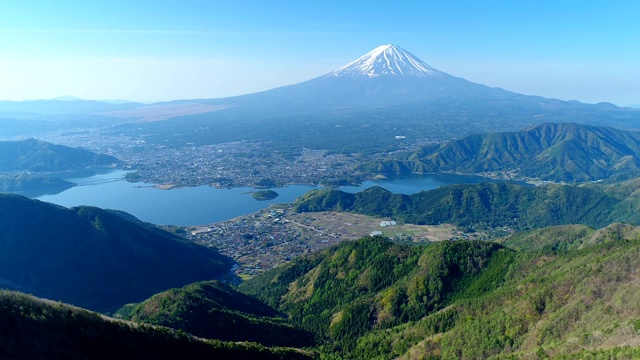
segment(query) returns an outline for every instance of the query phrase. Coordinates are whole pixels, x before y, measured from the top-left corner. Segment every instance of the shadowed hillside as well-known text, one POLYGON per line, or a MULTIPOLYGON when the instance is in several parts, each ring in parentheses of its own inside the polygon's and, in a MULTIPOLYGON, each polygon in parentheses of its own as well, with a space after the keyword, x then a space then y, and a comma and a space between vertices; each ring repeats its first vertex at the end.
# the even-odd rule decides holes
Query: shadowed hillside
POLYGON ((155 295, 139 304, 132 304, 123 309, 124 318, 137 322, 166 326, 175 329, 179 329, 200 337, 228 341, 248 341, 260 343, 267 346, 279 346, 300 347, 313 345, 313 335, 294 326, 279 312, 254 298, 238 292, 230 287, 217 281, 211 281, 191 284, 179 289, 171 289, 155 295))
POLYGON ((186 334, 162 327, 117 321, 89 311, 64 304, 36 298, 15 292, 0 291, 0 358, 5 359, 180 359, 198 359, 202 358, 221 359, 311 359, 311 354, 291 349, 277 348, 271 349, 249 343, 233 343, 199 339, 186 334))
POLYGON ((65 208, 16 195, 0 194, 0 283, 2 287, 33 293, 38 296, 60 300, 97 311, 113 311, 127 303, 141 301, 160 291, 198 281, 214 279, 226 273, 233 262, 212 249, 198 246, 148 224, 136 220, 132 217, 92 207, 65 208))

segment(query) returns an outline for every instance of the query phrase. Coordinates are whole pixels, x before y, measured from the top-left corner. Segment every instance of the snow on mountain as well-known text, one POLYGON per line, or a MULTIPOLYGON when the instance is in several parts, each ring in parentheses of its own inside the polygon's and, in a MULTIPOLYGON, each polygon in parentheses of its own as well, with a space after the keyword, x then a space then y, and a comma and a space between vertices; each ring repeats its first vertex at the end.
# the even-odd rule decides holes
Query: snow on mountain
POLYGON ((393 44, 378 47, 354 61, 326 75, 329 76, 366 77, 370 78, 387 75, 404 76, 415 76, 420 77, 444 75, 444 73, 430 66, 409 52, 393 44))

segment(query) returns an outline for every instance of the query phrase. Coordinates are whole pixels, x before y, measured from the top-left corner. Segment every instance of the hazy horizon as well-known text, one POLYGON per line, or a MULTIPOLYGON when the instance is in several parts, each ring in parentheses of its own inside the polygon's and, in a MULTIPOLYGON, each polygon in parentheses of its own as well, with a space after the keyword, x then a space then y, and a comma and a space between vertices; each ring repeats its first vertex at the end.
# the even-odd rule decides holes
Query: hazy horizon
POLYGON ((383 44, 393 43, 402 47, 435 68, 470 81, 519 93, 590 103, 609 102, 623 106, 640 104, 640 75, 636 64, 640 62, 640 49, 632 45, 640 35, 636 20, 640 2, 571 1, 522 3, 458 1, 454 3, 427 3, 396 6, 386 2, 330 2, 315 3, 284 1, 265 3, 255 1, 216 3, 206 1, 164 2, 117 2, 89 4, 75 1, 45 2, 5 2, 0 4, 0 99, 17 101, 73 96, 84 99, 107 100, 120 99, 147 102, 202 98, 220 98, 262 91, 304 81, 330 72, 383 44))

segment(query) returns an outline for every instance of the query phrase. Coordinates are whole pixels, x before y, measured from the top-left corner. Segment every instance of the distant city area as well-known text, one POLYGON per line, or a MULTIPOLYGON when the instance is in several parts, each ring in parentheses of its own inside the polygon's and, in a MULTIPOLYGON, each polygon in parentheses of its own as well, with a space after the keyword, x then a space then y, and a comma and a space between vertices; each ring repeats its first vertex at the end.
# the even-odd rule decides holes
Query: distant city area
POLYGON ((111 155, 121 160, 123 169, 132 171, 127 180, 163 185, 167 188, 176 187, 209 185, 222 188, 245 187, 279 187, 291 184, 313 184, 340 185, 357 184, 373 175, 353 169, 359 164, 396 156, 407 151, 417 149, 427 144, 434 144, 436 140, 428 139, 404 145, 395 151, 371 155, 331 153, 325 150, 300 149, 296 157, 287 156, 276 150, 266 141, 229 142, 217 144, 179 147, 170 147, 146 143, 143 139, 123 134, 116 136, 107 136, 97 130, 88 130, 75 133, 66 132, 39 137, 44 140, 63 145, 84 147, 94 151, 111 155))

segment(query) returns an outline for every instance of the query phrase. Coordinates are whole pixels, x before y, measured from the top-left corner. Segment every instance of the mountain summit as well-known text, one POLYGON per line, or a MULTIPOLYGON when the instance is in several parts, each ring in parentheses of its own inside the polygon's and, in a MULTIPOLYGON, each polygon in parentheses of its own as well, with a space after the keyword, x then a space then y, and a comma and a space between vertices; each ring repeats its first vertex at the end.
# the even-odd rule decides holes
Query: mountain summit
POLYGON ((442 75, 443 73, 422 61, 409 52, 393 44, 380 46, 354 61, 326 75, 329 76, 369 77, 370 78, 387 75, 404 76, 416 76, 421 77, 442 75))
POLYGON ((340 149, 353 153, 366 147, 379 151, 380 147, 394 148, 399 142, 395 136, 400 135, 415 139, 436 138, 458 138, 474 133, 504 131, 518 131, 541 122, 577 122, 585 124, 637 128, 640 124, 640 110, 622 109, 609 106, 584 104, 524 95, 472 82, 432 67, 409 52, 395 45, 383 45, 335 70, 303 82, 255 93, 227 98, 199 100, 189 102, 217 106, 218 111, 181 117, 172 123, 150 124, 143 132, 157 134, 164 131, 157 139, 179 139, 186 144, 192 142, 195 133, 207 143, 254 139, 278 141, 290 148, 340 149))

